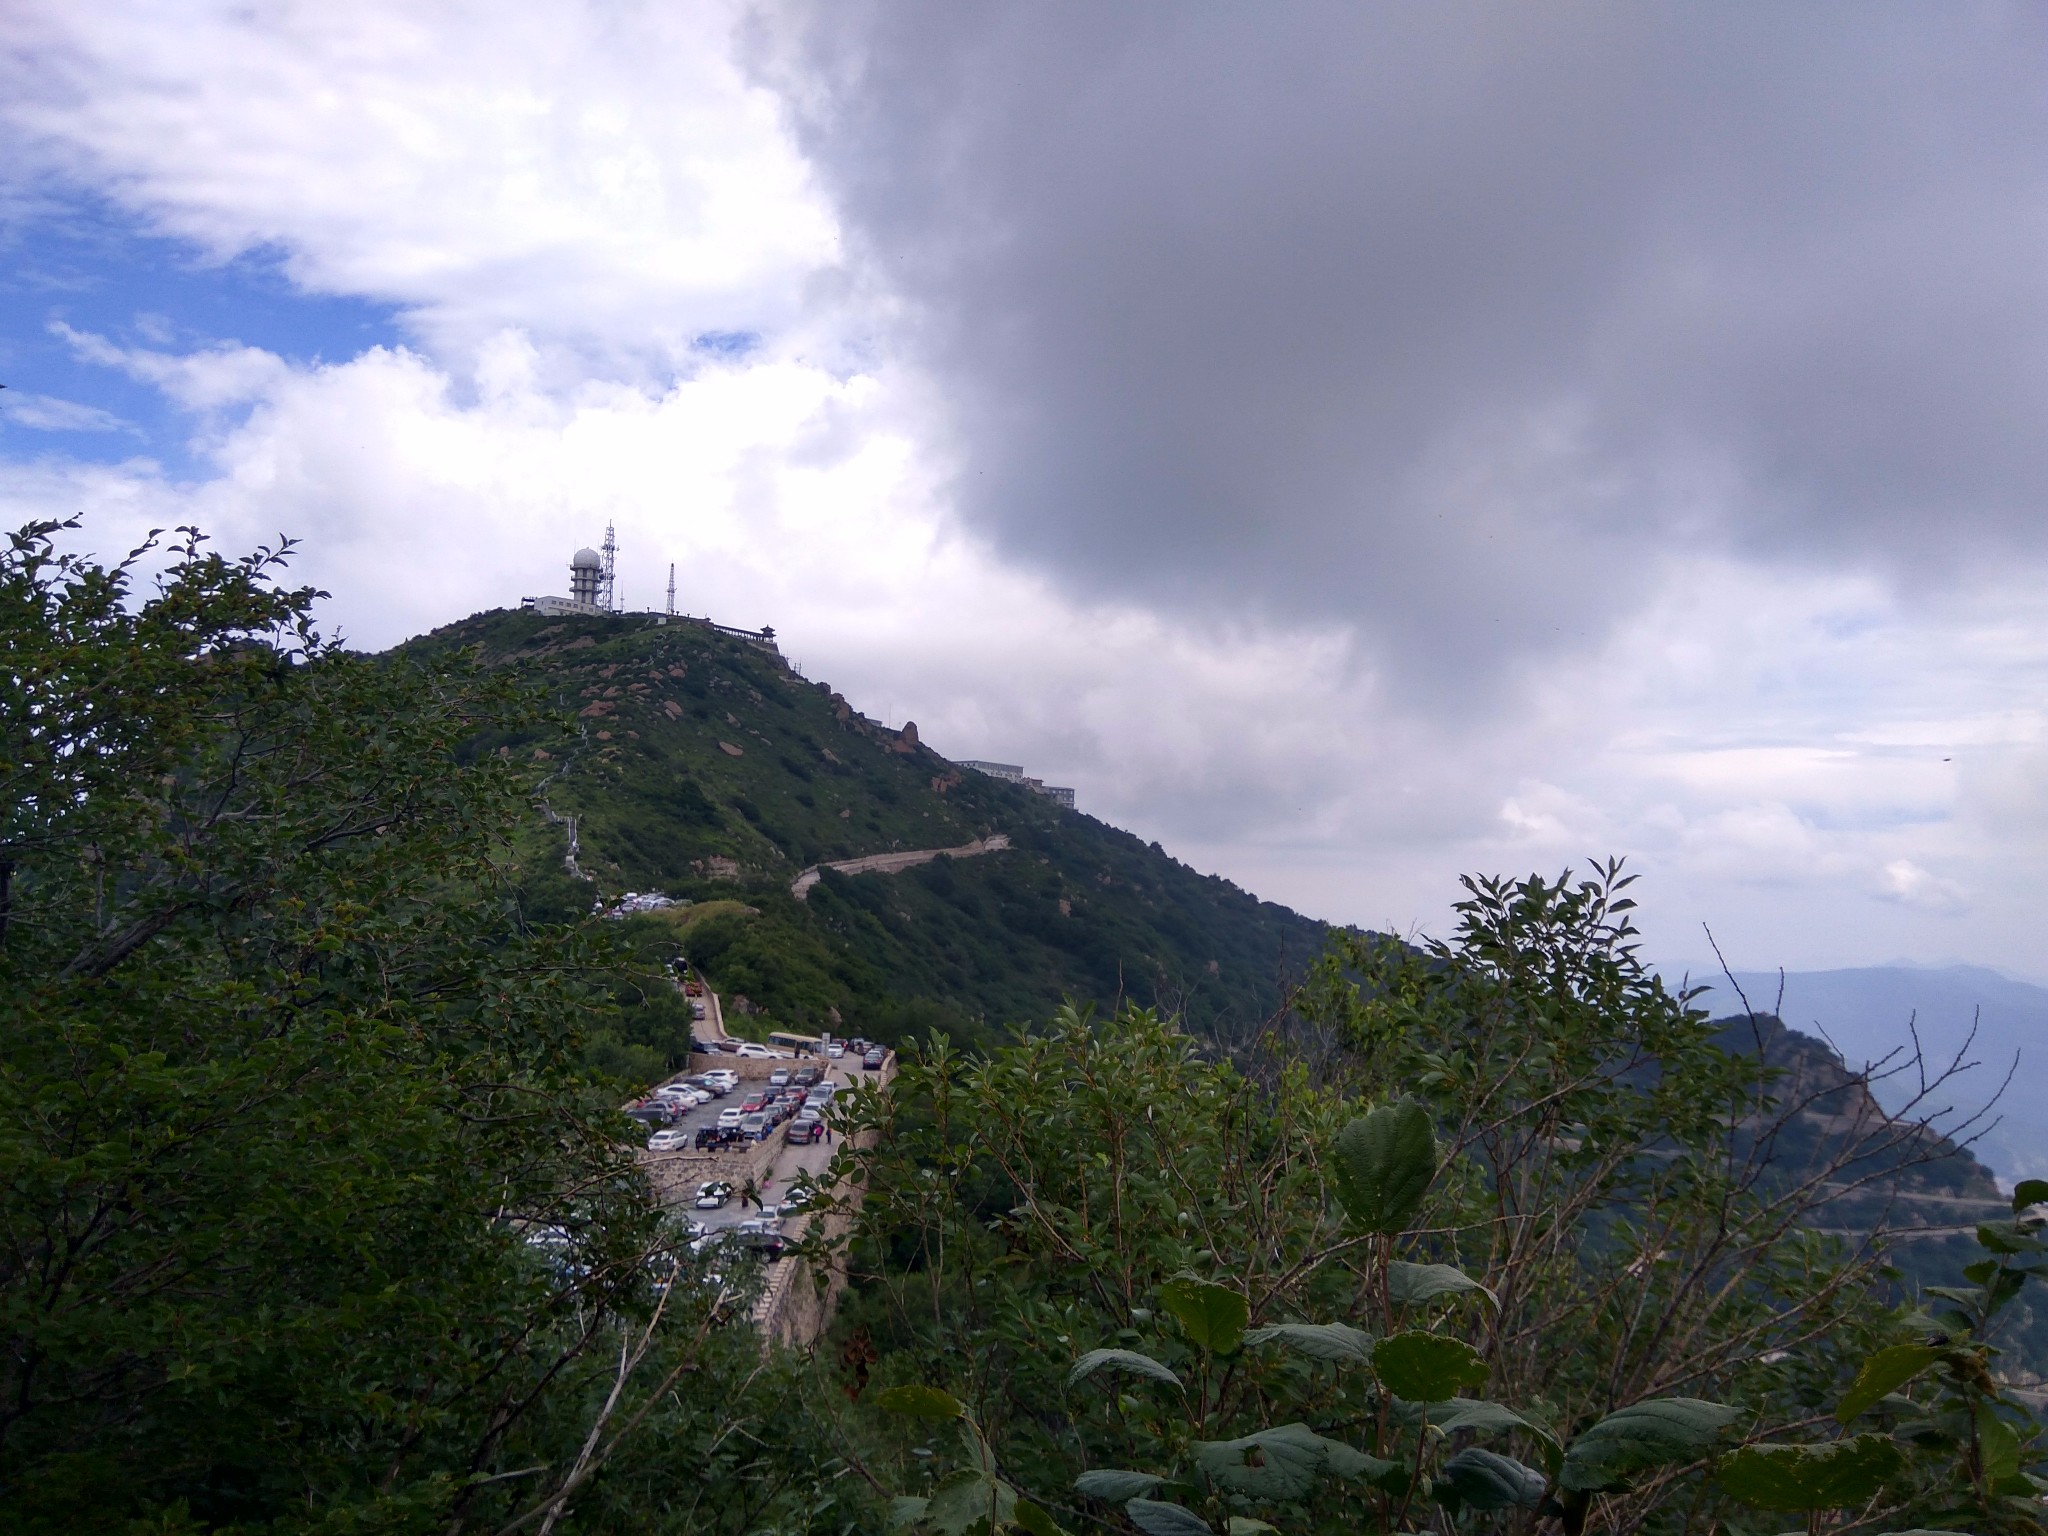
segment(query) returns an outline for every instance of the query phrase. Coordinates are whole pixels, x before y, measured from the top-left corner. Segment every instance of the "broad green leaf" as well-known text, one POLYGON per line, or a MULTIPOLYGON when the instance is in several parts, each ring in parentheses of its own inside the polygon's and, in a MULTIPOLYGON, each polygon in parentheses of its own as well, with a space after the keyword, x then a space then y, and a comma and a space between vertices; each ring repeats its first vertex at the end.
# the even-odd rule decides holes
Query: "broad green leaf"
POLYGON ((1255 1345, 1274 1342, 1313 1358, 1331 1361, 1369 1363, 1374 1336, 1344 1323, 1305 1324, 1301 1322, 1262 1326, 1245 1334, 1245 1343, 1255 1345))
POLYGON ((2020 1441, 2015 1429, 1997 1416, 1989 1404, 1979 1403, 1976 1412, 1976 1423, 1978 1448, 1986 1479, 1993 1484, 2018 1473, 2020 1441))
POLYGON ((1885 1397, 1913 1379, 1941 1358, 1941 1350, 1930 1345, 1902 1344, 1879 1350, 1865 1360, 1854 1382, 1835 1410, 1836 1420, 1845 1425, 1885 1397))
POLYGON ((1242 1342, 1249 1315, 1248 1303, 1241 1291, 1183 1276, 1167 1282, 1160 1290, 1161 1303, 1179 1320, 1191 1340, 1210 1353, 1229 1354, 1242 1342))
POLYGON ((2015 1187, 2011 1203, 2011 1208, 2015 1216, 2037 1204, 2048 1203, 2048 1180, 2034 1179, 2023 1179, 2015 1187))
POLYGON ((1595 1491, 1612 1488, 1636 1470, 1695 1459, 1711 1449, 1721 1431, 1742 1416, 1737 1408, 1689 1398, 1648 1399, 1613 1412, 1587 1429, 1567 1447, 1558 1476, 1561 1487, 1575 1491, 1595 1491))
POLYGON ((1561 1461, 1562 1449, 1552 1432, 1542 1425, 1503 1405, 1480 1400, 1453 1398, 1448 1400, 1424 1403, 1398 1401, 1395 1406, 1396 1418, 1405 1426, 1412 1428, 1425 1420, 1446 1434, 1464 1430, 1482 1433, 1502 1433, 1517 1430, 1527 1433, 1537 1441, 1547 1468, 1554 1475, 1561 1461))
POLYGON ((1180 1505, 1133 1497, 1125 1506, 1126 1514, 1145 1536, 1214 1536, 1212 1529, 1200 1516, 1180 1505))
POLYGON ((1761 1508, 1786 1511, 1850 1508, 1863 1504, 1902 1466, 1904 1457, 1888 1438, 1874 1434, 1815 1445, 1752 1445, 1738 1450, 1722 1460, 1716 1477, 1731 1497, 1761 1508))
POLYGON ((1452 1265, 1436 1263, 1424 1264, 1394 1261, 1387 1265, 1390 1299, 1398 1304, 1415 1305, 1444 1296, 1476 1292, 1498 1302, 1490 1290, 1452 1265))
POLYGON ((1489 1370, 1469 1345, 1456 1338, 1412 1330, 1381 1339, 1373 1348, 1373 1365, 1382 1385, 1397 1397, 1426 1402, 1452 1398, 1460 1387, 1481 1385, 1489 1370))
POLYGON ((1115 1469, 1093 1469, 1082 1473, 1075 1480, 1074 1487, 1078 1493, 1106 1501, 1120 1503, 1131 1498, 1151 1494, 1165 1480, 1158 1475, 1144 1472, 1115 1469))
POLYGON ((1441 1477, 1453 1487, 1465 1505, 1483 1512, 1514 1506, 1533 1509, 1540 1505, 1548 1483, 1544 1474, 1511 1458, 1473 1445, 1450 1457, 1441 1467, 1441 1477))
POLYGON ((1180 1379, 1170 1368, 1146 1355, 1130 1350, 1115 1348, 1097 1348, 1081 1356, 1069 1372, 1068 1385, 1073 1386, 1099 1370, 1107 1369, 1142 1376, 1178 1387, 1182 1385, 1180 1379))
POLYGON ((1194 1441, 1191 1448, 1202 1469, 1224 1489, 1263 1501, 1293 1501, 1305 1496, 1330 1460, 1326 1443, 1304 1424, 1295 1423, 1263 1430, 1242 1438, 1224 1442, 1194 1441))
POLYGON ((941 1482, 930 1497, 923 1519, 924 1523, 947 1536, 959 1536, 978 1521, 987 1521, 991 1530, 1012 1519, 1017 1501, 1016 1491, 1006 1483, 986 1478, 974 1471, 955 1474, 941 1482))
POLYGON ((1043 1508, 1019 1497, 1015 1503, 1012 1519, 1015 1525, 1032 1536, 1064 1536, 1064 1532, 1043 1508))
POLYGON ((1389 1475, 1404 1470, 1398 1464, 1358 1450, 1341 1442, 1325 1438, 1321 1440, 1327 1456, 1327 1469, 1333 1475, 1350 1479, 1360 1479, 1376 1486, 1383 1486, 1389 1475))
POLYGON ((1392 1235, 1404 1230, 1418 1210, 1437 1169, 1437 1149, 1433 1125, 1426 1109, 1411 1100, 1381 1106, 1346 1125, 1335 1138, 1330 1161, 1337 1197, 1351 1219, 1368 1232, 1392 1235))
POLYGON ((1993 1254, 2014 1255, 2042 1252, 2043 1244, 2036 1230, 2016 1222, 2002 1221, 1980 1224, 1975 1232, 1979 1244, 1993 1254))
POLYGON ((965 1412, 964 1405, 943 1390, 918 1384, 911 1384, 890 1388, 879 1393, 872 1399, 875 1405, 887 1411, 915 1417, 942 1420, 962 1417, 965 1412))
POLYGON ((1226 1528, 1227 1536, 1262 1536, 1262 1533, 1273 1533, 1273 1536, 1278 1536, 1277 1528, 1267 1522, 1244 1516, 1230 1516, 1226 1528))
POLYGON ((888 1516, 888 1523, 894 1529, 916 1524, 923 1520, 930 1501, 925 1497, 901 1496, 891 1500, 888 1516))

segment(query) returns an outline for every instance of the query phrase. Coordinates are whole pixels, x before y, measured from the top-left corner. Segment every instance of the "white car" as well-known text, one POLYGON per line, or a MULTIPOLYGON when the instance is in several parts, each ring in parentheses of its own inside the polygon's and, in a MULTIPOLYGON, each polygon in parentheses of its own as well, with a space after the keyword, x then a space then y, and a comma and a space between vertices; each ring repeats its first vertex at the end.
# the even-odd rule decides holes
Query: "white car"
POLYGON ((728 1092, 737 1087, 740 1080, 738 1074, 730 1069, 719 1068, 704 1072, 702 1075, 707 1083, 724 1086, 728 1092))
POLYGON ((676 1129, 663 1129, 655 1132, 648 1141, 647 1148, 652 1152, 666 1152, 680 1150, 687 1146, 687 1133, 676 1129))
POLYGON ((835 1060, 844 1058, 846 1048, 843 1043, 834 1040, 826 1047, 828 1057, 835 1060))
POLYGON ((757 1042, 739 1042, 734 1054, 744 1059, 788 1059, 785 1055, 757 1042))
POLYGON ((744 1117, 744 1111, 740 1108, 735 1106, 723 1109, 718 1113, 717 1126, 721 1129, 737 1128, 744 1117))

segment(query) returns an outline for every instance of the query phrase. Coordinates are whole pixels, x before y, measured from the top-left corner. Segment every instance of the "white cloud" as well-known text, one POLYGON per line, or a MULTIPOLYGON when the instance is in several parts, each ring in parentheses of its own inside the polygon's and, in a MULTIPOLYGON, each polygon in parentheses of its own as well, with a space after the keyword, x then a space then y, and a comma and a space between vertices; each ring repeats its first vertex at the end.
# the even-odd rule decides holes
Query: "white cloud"
POLYGON ((0 398, 0 421, 47 432, 104 432, 128 430, 130 424, 112 413, 100 408, 51 396, 10 390, 0 398))
POLYGON ((180 480, 145 458, 121 465, 0 461, 0 510, 13 517, 84 510, 91 546, 119 554, 153 527, 197 520, 226 548, 301 535, 300 575, 334 592, 330 615, 366 646, 562 586, 568 552, 618 524, 625 600, 653 607, 675 560, 682 606, 739 624, 774 623, 792 658, 951 755, 1006 758, 1079 789, 1084 806, 1266 895, 1339 920, 1440 927, 1461 870, 1555 871, 1581 856, 1627 852, 1646 875, 1646 919, 1665 952, 1698 953, 1697 923, 1710 922, 1738 964, 1833 965, 1915 953, 2030 965, 2039 851, 2048 840, 2047 605, 2021 572, 1937 605, 1856 574, 1674 556, 1595 629, 1611 638, 1528 669, 1483 717, 1431 712, 1338 620, 1253 621, 1226 603, 1192 613, 1127 598, 1107 579, 1086 598, 1002 559, 953 515, 963 465, 936 430, 930 382, 867 350, 832 276, 836 236, 773 112, 726 56, 734 7, 604 9, 394 5, 165 12, 126 4, 15 8, 10 120, 41 158, 219 254, 273 244, 308 287, 394 300, 417 313, 411 340, 303 366, 250 346, 175 348, 160 324, 141 348, 70 330, 76 355, 152 385, 192 414, 196 475, 180 480), (760 349, 730 357, 690 349, 714 328, 760 333, 760 349))
POLYGON ((803 280, 834 257, 837 234, 780 128, 774 99, 742 78, 726 44, 741 7, 729 0, 681 5, 557 6, 366 0, 343 6, 198 4, 166 9, 135 0, 88 5, 35 0, 9 7, 0 83, 16 166, 60 172, 103 190, 218 257, 277 248, 293 278, 315 290, 379 298, 415 308, 422 333, 460 349, 508 327, 602 352, 683 351, 699 332, 784 327, 795 317, 803 280))

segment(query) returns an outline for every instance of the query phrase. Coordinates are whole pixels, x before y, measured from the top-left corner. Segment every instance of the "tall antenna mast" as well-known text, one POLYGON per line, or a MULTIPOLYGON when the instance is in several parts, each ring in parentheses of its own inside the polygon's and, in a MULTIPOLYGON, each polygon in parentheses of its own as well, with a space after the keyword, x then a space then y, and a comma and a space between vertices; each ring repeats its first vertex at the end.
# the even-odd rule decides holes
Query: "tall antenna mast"
POLYGON ((667 606, 666 611, 669 616, 674 616, 676 612, 675 599, 676 592, 675 581, 675 565, 672 561, 670 568, 667 589, 667 606))
POLYGON ((617 611, 615 596, 615 560, 617 548, 614 527, 608 521, 606 537, 602 549, 603 560, 599 605, 607 611, 617 611))

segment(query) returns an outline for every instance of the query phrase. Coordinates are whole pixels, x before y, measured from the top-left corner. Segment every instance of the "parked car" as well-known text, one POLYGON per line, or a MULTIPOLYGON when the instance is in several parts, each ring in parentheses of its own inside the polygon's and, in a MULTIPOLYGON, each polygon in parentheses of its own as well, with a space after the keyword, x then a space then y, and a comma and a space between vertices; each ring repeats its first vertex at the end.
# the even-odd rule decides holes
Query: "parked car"
POLYGON ((884 1064, 886 1053, 882 1048, 876 1047, 867 1051, 862 1062, 864 1069, 872 1071, 881 1069, 884 1064))
POLYGON ((701 1074, 707 1085, 722 1086, 729 1091, 737 1087, 740 1080, 737 1072, 732 1069, 720 1067, 708 1070, 701 1074))
POLYGON ((744 1116, 739 1129, 750 1139, 756 1141, 764 1140, 771 1130, 771 1123, 766 1115, 761 1113, 755 1113, 744 1116))
POLYGON ((771 1087, 780 1088, 790 1083, 791 1075, 790 1069, 783 1067, 777 1067, 770 1075, 768 1081, 771 1087))
POLYGON ((734 1143, 742 1139, 738 1127, 703 1126, 695 1134, 694 1147, 700 1150, 720 1147, 734 1143))
POLYGON ((802 1088, 807 1088, 818 1082, 822 1075, 822 1069, 815 1066, 806 1066, 796 1070, 790 1079, 793 1085, 802 1088))
POLYGON ((809 1206, 818 1194, 817 1188, 806 1180, 799 1180, 787 1193, 777 1209, 779 1215, 788 1215, 802 1210, 809 1206))
POLYGON ((730 1200, 734 1192, 731 1184, 725 1181, 711 1181, 700 1185, 693 1202, 696 1209, 722 1209, 730 1200))
POLYGON ((655 1131, 650 1137, 647 1143, 648 1150, 657 1153, 681 1150, 688 1145, 688 1133, 682 1129, 669 1128, 655 1131))
MULTIPOLYGON (((809 1145, 818 1140, 823 1134, 822 1122, 814 1120, 808 1121, 797 1119, 791 1121, 784 1134, 786 1143, 790 1145, 809 1145)), ((665 1135, 670 1133, 663 1132, 656 1135, 665 1135)))
POLYGON ((734 1045, 734 1053, 742 1058, 757 1059, 787 1059, 785 1053, 779 1052, 757 1042, 743 1041, 734 1045))
POLYGON ((828 1058, 835 1060, 843 1058, 846 1053, 846 1048, 843 1042, 832 1041, 825 1047, 828 1058))
POLYGON ((728 1129, 738 1127, 744 1117, 745 1111, 739 1107, 727 1107, 719 1111, 716 1124, 718 1129, 728 1129))
POLYGON ((770 1230, 742 1230, 734 1231, 729 1241, 743 1250, 758 1253, 766 1260, 773 1261, 782 1258, 789 1245, 788 1239, 778 1232, 770 1230))
POLYGON ((625 1112, 628 1117, 645 1125, 657 1127, 671 1125, 678 1116, 673 1105, 643 1102, 628 1108, 625 1112))

